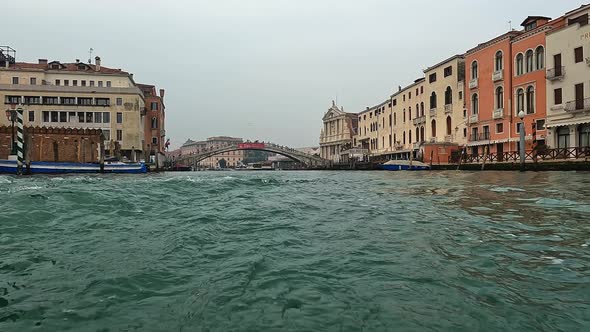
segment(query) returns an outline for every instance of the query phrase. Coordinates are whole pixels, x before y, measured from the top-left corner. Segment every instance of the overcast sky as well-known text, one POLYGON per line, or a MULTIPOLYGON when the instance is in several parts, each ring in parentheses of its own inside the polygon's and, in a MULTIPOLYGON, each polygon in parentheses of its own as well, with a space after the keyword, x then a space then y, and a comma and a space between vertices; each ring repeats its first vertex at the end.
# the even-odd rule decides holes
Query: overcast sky
POLYGON ((195 140, 217 135, 228 135, 275 142, 295 147, 318 145, 322 117, 335 98, 349 112, 358 112, 385 99, 400 85, 405 85, 422 75, 422 69, 454 54, 460 53, 509 29, 509 20, 516 28, 528 14, 557 17, 584 3, 573 0, 412 0, 164 0, 20 0, 2 2, 3 32, 0 36, 0 44, 16 48, 18 61, 37 61, 38 57, 65 62, 88 58, 88 50, 91 46, 101 58, 104 66, 123 69, 133 73, 136 81, 166 89, 167 135, 177 147, 190 137, 195 140))

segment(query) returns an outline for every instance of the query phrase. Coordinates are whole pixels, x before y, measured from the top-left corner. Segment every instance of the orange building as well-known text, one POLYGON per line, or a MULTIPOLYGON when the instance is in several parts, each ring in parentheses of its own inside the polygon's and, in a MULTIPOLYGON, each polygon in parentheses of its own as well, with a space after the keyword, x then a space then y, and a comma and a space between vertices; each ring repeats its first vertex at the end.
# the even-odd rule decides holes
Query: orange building
POLYGON ((547 17, 531 16, 522 22, 523 31, 511 31, 482 44, 468 51, 465 56, 467 70, 465 83, 468 130, 469 140, 467 144, 469 154, 484 154, 487 146, 489 153, 497 153, 500 161, 504 152, 516 152, 518 148, 520 119, 517 114, 522 110, 525 114, 524 118, 527 149, 533 148, 533 144, 543 144, 546 136, 545 124, 546 112, 545 43, 545 36, 548 31, 563 26, 564 18, 553 20, 547 17))

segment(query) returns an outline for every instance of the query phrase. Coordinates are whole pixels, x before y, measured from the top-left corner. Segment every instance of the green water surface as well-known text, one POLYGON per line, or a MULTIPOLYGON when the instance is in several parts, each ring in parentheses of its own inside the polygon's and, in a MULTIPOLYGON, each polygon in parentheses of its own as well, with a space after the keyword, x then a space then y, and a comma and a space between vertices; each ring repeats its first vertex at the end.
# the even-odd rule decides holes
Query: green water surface
POLYGON ((201 172, 121 176, 111 175, 97 176, 25 177, 0 176, 0 331, 590 331, 590 173, 558 173, 476 172, 201 172))

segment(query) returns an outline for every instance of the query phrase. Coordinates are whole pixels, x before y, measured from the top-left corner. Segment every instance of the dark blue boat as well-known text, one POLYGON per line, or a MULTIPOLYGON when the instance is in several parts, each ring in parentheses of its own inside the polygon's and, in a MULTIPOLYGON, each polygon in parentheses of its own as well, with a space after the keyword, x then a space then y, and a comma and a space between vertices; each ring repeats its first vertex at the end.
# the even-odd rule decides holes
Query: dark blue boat
MULTIPOLYGON (((55 162, 31 162, 30 169, 30 174, 55 174, 78 173, 101 173, 101 168, 99 163, 77 163, 55 162)), ((147 168, 144 163, 125 163, 117 161, 105 161, 104 168, 102 173, 117 173, 136 174, 147 173, 147 168)), ((17 160, 0 160, 0 173, 15 174, 17 173, 17 160)), ((22 170, 25 170, 24 165, 22 170)))
POLYGON ((419 171, 430 170, 430 166, 421 162, 417 161, 399 160, 393 160, 382 164, 378 165, 379 169, 390 171, 401 171, 405 170, 414 171, 419 171))

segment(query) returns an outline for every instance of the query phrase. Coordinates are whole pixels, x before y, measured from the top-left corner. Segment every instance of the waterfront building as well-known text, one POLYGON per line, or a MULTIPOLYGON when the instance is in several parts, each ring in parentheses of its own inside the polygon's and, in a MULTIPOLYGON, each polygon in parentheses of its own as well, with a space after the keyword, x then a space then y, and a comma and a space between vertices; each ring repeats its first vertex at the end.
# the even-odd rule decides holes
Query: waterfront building
MULTIPOLYGON (((120 155, 134 162, 143 159, 144 137, 143 117, 145 113, 144 96, 133 80, 133 75, 120 69, 113 69, 102 66, 100 57, 96 57, 94 65, 78 61, 71 63, 64 63, 39 59, 38 63, 17 62, 14 56, 10 56, 11 48, 3 47, 0 51, 0 96, 7 108, 21 104, 25 111, 24 118, 24 126, 31 127, 101 129, 105 139, 106 153, 112 155, 120 155)), ((10 125, 4 115, 0 120, 0 125, 10 125)))
POLYGON ((426 127, 426 143, 455 143, 461 145, 465 144, 467 140, 466 121, 466 113, 464 107, 464 97, 465 64, 463 55, 456 55, 424 70, 425 78, 425 93, 427 101, 426 106, 427 112, 426 127))
POLYGON ((455 55, 424 70, 425 82, 426 116, 425 142, 421 150, 423 162, 445 163, 449 161, 452 152, 457 150, 467 142, 467 114, 464 105, 465 61, 463 55, 455 55))
MULTIPOLYGON (((243 138, 238 138, 226 136, 209 137, 206 141, 197 141, 187 140, 180 148, 179 155, 189 155, 214 150, 226 146, 238 144, 243 142, 243 138)), ((220 168, 234 168, 243 164, 244 156, 244 151, 242 150, 226 152, 205 159, 199 162, 196 166, 199 168, 209 169, 220 168)))
POLYGON ((417 157, 417 153, 423 143, 426 139, 426 104, 425 79, 422 77, 417 79, 411 84, 404 88, 398 87, 398 91, 390 96, 391 110, 385 114, 388 120, 391 115, 391 126, 387 126, 385 129, 387 137, 391 136, 391 144, 387 147, 387 151, 381 153, 380 155, 388 159, 408 159, 417 157))
POLYGON ((546 87, 547 103, 549 108, 547 116, 547 142, 550 147, 560 149, 580 147, 590 147, 590 25, 588 24, 590 12, 590 5, 586 5, 565 14, 565 24, 562 28, 547 32, 547 70, 546 75, 548 83, 546 87))
POLYGON ((358 126, 357 133, 353 139, 356 147, 365 150, 367 154, 372 155, 376 154, 384 148, 380 133, 384 132, 382 123, 381 123, 387 102, 387 101, 372 107, 367 107, 365 111, 360 112, 358 115, 358 126))
POLYGON ((503 152, 513 152, 518 150, 520 121, 518 114, 522 110, 525 114, 526 145, 528 149, 544 144, 546 134, 545 127, 546 110, 545 43, 546 32, 563 25, 563 18, 552 20, 546 17, 530 16, 522 22, 523 31, 511 31, 479 45, 467 52, 465 58, 467 70, 465 83, 467 92, 466 105, 468 112, 469 153, 475 155, 487 153, 496 153, 501 162, 503 152))
POLYGON ((146 145, 145 150, 146 155, 145 160, 158 164, 158 166, 162 166, 165 159, 166 142, 165 121, 164 89, 159 89, 159 96, 156 92, 155 85, 137 84, 144 96, 145 100, 146 114, 144 117, 144 141, 146 145))
POLYGON ((337 163, 346 160, 342 160, 342 154, 347 150, 356 144, 352 139, 356 132, 358 126, 357 115, 353 113, 348 113, 344 112, 343 108, 339 108, 332 100, 332 105, 324 115, 323 118, 323 127, 320 134, 320 156, 323 158, 337 163))

